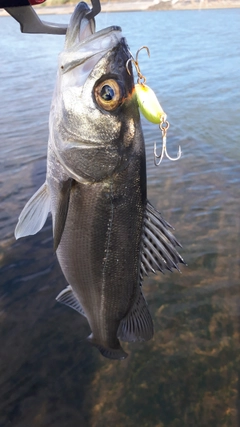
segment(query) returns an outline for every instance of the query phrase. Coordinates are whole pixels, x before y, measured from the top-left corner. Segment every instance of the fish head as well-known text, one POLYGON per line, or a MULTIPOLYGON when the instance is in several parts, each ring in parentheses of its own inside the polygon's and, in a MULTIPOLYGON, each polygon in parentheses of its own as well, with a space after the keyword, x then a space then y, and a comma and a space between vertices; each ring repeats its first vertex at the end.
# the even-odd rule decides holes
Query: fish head
POLYGON ((73 14, 67 33, 64 51, 60 54, 58 75, 57 82, 52 104, 50 119, 50 140, 57 158, 72 177, 78 181, 100 181, 111 176, 127 167, 133 154, 138 150, 143 138, 139 138, 141 127, 137 102, 134 95, 134 83, 131 65, 129 74, 125 65, 131 57, 126 41, 123 37, 121 28, 114 26, 95 32, 94 22, 85 17, 89 7, 84 3, 80 3, 73 14))

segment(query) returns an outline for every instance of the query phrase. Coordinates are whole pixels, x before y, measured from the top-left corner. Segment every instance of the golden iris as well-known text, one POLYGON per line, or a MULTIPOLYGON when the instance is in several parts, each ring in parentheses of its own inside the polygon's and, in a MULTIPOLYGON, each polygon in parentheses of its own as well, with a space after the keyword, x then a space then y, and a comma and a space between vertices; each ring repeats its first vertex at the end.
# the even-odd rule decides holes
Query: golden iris
POLYGON ((96 86, 94 92, 96 101, 98 105, 102 108, 107 111, 113 111, 119 106, 122 101, 122 95, 121 90, 119 85, 116 80, 111 79, 107 79, 96 86))

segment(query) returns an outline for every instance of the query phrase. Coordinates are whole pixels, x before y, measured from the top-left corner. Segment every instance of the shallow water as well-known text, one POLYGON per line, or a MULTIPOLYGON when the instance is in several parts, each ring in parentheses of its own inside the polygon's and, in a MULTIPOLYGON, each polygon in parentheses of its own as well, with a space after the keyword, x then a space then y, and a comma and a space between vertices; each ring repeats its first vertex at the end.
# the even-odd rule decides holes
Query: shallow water
MULTIPOLYGON (((123 344, 130 357, 120 362, 103 359, 99 353, 84 342, 90 331, 85 319, 71 310, 56 303, 55 296, 67 285, 53 253, 50 218, 40 234, 14 242, 13 231, 19 214, 24 204, 45 179, 49 108, 56 75, 57 56, 63 45, 63 36, 31 35, 20 34, 18 25, 9 17, 0 19, 1 68, 0 127, 1 168, 0 173, 0 261, 1 265, 0 306, 0 426, 82 427, 123 426, 134 427, 138 425, 149 427, 240 426, 239 332, 240 326, 239 254, 240 221, 239 217, 240 169, 239 163, 240 107, 239 98, 240 10, 217 10, 102 14, 97 19, 98 29, 114 24, 121 26, 133 53, 144 44, 150 46, 151 58, 143 51, 139 56, 142 72, 147 76, 147 82, 156 92, 170 120, 168 151, 174 157, 180 144, 184 155, 178 162, 163 161, 159 168, 154 168, 152 151, 154 141, 161 141, 158 128, 142 119, 146 142, 148 177, 148 197, 176 229, 175 234, 183 246, 181 253, 188 265, 179 273, 152 276, 144 281, 144 291, 154 320, 155 338, 147 343, 123 344)), ((48 16, 44 20, 68 22, 70 16, 48 16)))

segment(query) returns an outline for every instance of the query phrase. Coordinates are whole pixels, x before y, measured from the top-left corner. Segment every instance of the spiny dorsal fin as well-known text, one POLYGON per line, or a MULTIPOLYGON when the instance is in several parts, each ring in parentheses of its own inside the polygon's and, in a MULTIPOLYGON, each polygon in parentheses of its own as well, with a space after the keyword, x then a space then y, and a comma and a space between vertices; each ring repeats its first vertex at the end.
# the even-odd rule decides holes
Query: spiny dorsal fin
POLYGON ((133 306, 125 318, 121 322, 118 329, 117 335, 120 340, 129 342, 136 341, 145 341, 150 340, 153 336, 153 325, 152 318, 149 312, 146 301, 139 287, 139 292, 138 297, 135 302, 133 306))
POLYGON ((25 206, 22 211, 19 217, 18 223, 15 229, 15 238, 18 239, 22 237, 35 234, 42 229, 46 221, 48 214, 50 210, 50 197, 46 181, 30 199, 25 206))
POLYGON ((58 193, 58 198, 57 203, 56 214, 54 220, 54 230, 53 234, 54 238, 54 250, 56 251, 61 240, 62 234, 64 230, 66 220, 68 211, 70 195, 71 189, 73 184, 73 180, 74 179, 70 178, 68 180, 61 183, 61 187, 59 192, 58 193))
POLYGON ((151 272, 155 273, 158 270, 164 273, 166 269, 171 271, 174 267, 179 271, 178 263, 186 264, 176 249, 176 246, 182 246, 180 244, 169 230, 169 228, 172 228, 163 218, 159 212, 148 202, 146 208, 144 219, 144 224, 142 240, 141 263, 141 278, 151 272))
POLYGON ((72 288, 69 284, 64 290, 60 292, 56 299, 59 302, 66 305, 79 312, 81 315, 86 316, 84 311, 80 303, 77 298, 73 292, 72 288))

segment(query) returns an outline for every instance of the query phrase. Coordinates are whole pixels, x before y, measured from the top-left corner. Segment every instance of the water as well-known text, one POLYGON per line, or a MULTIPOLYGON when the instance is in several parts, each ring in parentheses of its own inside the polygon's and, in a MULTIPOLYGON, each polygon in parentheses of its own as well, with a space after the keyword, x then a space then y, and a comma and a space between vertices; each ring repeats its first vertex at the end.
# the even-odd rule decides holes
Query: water
MULTIPOLYGON (((171 122, 167 149, 173 157, 181 144, 183 157, 177 162, 164 161, 158 169, 154 167, 152 151, 154 141, 160 141, 159 128, 142 120, 146 140, 148 179, 148 197, 176 229, 175 234, 184 246, 181 253, 189 265, 179 273, 152 276, 145 281, 144 290, 155 323, 155 337, 149 343, 125 344, 129 357, 123 362, 109 361, 84 343, 84 339, 90 332, 84 318, 55 302, 55 297, 66 284, 53 252, 50 220, 38 235, 15 242, 13 232, 19 214, 25 203, 44 181, 48 132, 48 116, 56 72, 57 56, 63 45, 63 36, 29 35, 21 34, 17 23, 9 17, 0 19, 1 64, 0 71, 0 144, 1 150, 0 189, 0 253, 1 271, 0 304, 0 426, 29 427, 98 427, 107 426, 127 427, 240 426, 240 411, 239 332, 240 328, 239 251, 240 224, 239 215, 240 154, 239 145, 240 126, 239 79, 240 33, 240 9, 232 10, 187 11, 102 14, 97 19, 98 29, 114 24, 122 26, 133 54, 143 45, 149 45, 151 58, 143 51, 139 56, 142 72, 147 76, 147 82, 156 92, 171 122)), ((44 16, 48 21, 69 22, 69 16, 44 16)))

